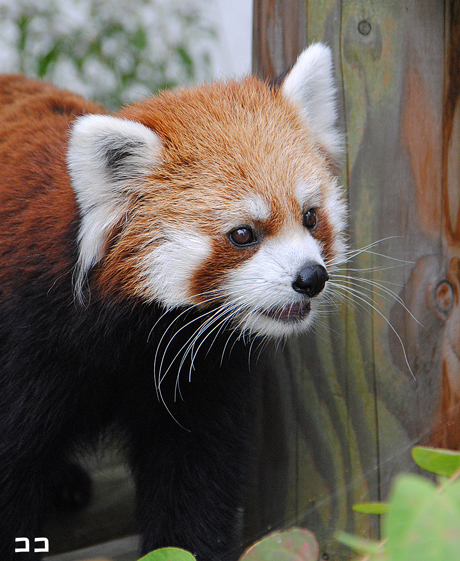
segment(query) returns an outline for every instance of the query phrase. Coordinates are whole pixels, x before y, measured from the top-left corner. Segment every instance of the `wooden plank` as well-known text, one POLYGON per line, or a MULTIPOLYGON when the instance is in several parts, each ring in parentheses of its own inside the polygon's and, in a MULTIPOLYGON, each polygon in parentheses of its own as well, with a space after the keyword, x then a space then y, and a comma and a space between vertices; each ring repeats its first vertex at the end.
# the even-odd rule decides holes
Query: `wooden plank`
MULTIPOLYGON (((353 246, 359 248, 379 240, 390 239, 356 258, 352 266, 364 280, 350 280, 350 290, 360 290, 352 305, 342 306, 317 329, 316 334, 286 345, 283 356, 262 363, 275 390, 270 389, 270 411, 260 412, 262 430, 269 430, 270 438, 262 437, 257 481, 267 483, 276 477, 281 489, 272 502, 261 484, 257 507, 263 510, 261 532, 271 524, 302 523, 317 533, 324 556, 346 558, 331 537, 337 527, 377 537, 379 525, 373 517, 352 514, 351 506, 355 501, 384 499, 395 473, 416 469, 409 450, 417 442, 460 446, 460 308, 455 295, 460 293, 460 1, 406 0, 402 2, 366 0, 306 2, 306 24, 308 43, 319 40, 329 43, 335 56, 337 81, 341 87, 340 113, 347 135, 347 154, 342 181, 347 187, 350 206, 350 233, 353 246), (267 419, 278 408, 275 428, 267 419), (399 296, 418 322, 395 299, 399 296)), ((271 78, 274 68, 259 30, 255 37, 255 67, 271 78)), ((264 9, 265 2, 255 1, 255 15, 264 9)))
MULTIPOLYGON (((381 495, 385 498, 395 473, 416 469, 410 457, 410 447, 417 442, 427 443, 426 435, 430 432, 437 404, 439 378, 433 377, 432 356, 426 356, 427 362, 421 361, 421 354, 429 348, 426 336, 438 338, 431 311, 426 306, 427 280, 436 270, 437 265, 432 257, 441 255, 442 141, 444 69, 444 7, 442 3, 425 0, 404 5, 392 23, 395 32, 392 42, 385 50, 394 87, 393 96, 388 97, 375 131, 386 120, 391 119, 395 126, 394 137, 387 139, 389 145, 394 145, 395 150, 385 155, 385 165, 378 180, 384 195, 379 199, 379 214, 386 218, 378 223, 378 236, 382 238, 391 235, 399 236, 392 245, 392 256, 407 262, 405 266, 397 268, 392 272, 376 274, 375 279, 380 282, 389 281, 404 288, 400 294, 416 318, 423 324, 423 328, 396 303, 384 301, 382 293, 377 296, 376 303, 393 325, 402 339, 413 374, 406 366, 401 345, 382 317, 374 317, 374 347, 376 351, 376 389, 378 400, 378 415, 381 495), (413 340, 415 333, 420 337, 418 341, 413 340)), ((383 148, 377 144, 377 152, 383 148)))
POLYGON ((270 80, 277 78, 282 72, 294 63, 298 54, 306 45, 305 3, 298 0, 265 0, 263 1, 255 1, 253 5, 253 43, 254 47, 253 54, 253 72, 270 80))
POLYGON ((139 559, 139 536, 128 536, 130 537, 115 540, 95 546, 44 558, 44 561, 134 561, 139 559))
POLYGON ((437 342, 437 349, 440 355, 442 373, 441 392, 436 420, 437 424, 432 432, 431 443, 435 445, 460 449, 460 314, 458 298, 460 287, 460 102, 460 1, 452 0, 446 6, 446 44, 443 155, 443 191, 442 195, 443 243, 443 259, 440 274, 431 292, 430 306, 441 322, 440 335, 437 342))

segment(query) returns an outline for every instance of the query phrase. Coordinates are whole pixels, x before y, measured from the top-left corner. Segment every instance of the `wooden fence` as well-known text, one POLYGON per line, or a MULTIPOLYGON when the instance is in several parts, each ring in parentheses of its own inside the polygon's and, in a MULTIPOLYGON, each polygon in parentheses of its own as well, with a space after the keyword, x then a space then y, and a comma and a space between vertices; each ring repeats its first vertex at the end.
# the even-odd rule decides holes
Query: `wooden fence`
POLYGON ((349 302, 338 302, 337 311, 323 318, 315 333, 286 345, 283 353, 267 354, 262 360, 264 398, 257 437, 258 459, 248 514, 247 533, 251 538, 271 527, 301 524, 316 532, 325 559, 346 559, 346 555, 331 536, 339 528, 375 538, 379 533, 376 517, 354 514, 350 507, 356 502, 384 499, 397 472, 416 470, 409 451, 417 443, 459 448, 460 442, 460 0, 306 0, 254 0, 254 71, 271 79, 287 68, 306 44, 323 40, 333 49, 337 82, 340 88, 340 119, 347 136, 347 156, 341 179, 347 187, 350 207, 350 244, 357 249, 384 240, 357 256, 350 265, 349 302), (402 304, 388 292, 395 291, 402 304))

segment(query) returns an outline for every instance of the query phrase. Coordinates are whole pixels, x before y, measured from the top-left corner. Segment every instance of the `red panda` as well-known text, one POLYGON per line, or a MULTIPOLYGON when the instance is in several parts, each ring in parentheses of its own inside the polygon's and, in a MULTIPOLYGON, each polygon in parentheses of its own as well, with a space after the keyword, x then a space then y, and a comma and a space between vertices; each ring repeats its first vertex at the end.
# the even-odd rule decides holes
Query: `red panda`
POLYGON ((255 383, 248 361, 250 341, 257 337, 285 337, 308 329, 330 290, 329 279, 344 257, 346 206, 333 169, 342 151, 342 137, 336 126, 336 106, 330 49, 316 43, 303 52, 280 86, 273 87, 255 78, 169 91, 110 114, 102 107, 50 85, 19 76, 2 76, 0 84, 0 559, 38 559, 37 553, 14 553, 16 537, 40 537, 42 515, 51 504, 53 492, 81 447, 95 443, 102 432, 113 428, 126 452, 136 486, 137 513, 143 553, 164 546, 185 547, 200 561, 223 561, 237 558, 239 513, 248 460, 250 413, 255 383))

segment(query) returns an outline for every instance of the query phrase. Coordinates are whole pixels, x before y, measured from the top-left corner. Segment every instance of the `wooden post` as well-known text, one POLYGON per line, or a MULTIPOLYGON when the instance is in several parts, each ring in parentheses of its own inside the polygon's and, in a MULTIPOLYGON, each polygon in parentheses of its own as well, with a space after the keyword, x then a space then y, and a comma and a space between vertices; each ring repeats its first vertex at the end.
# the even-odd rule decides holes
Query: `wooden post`
POLYGON ((378 0, 271 1, 254 0, 254 69, 261 75, 271 79, 293 62, 303 43, 301 25, 305 25, 306 42, 323 41, 332 47, 340 93, 340 119, 347 136, 347 156, 341 179, 348 189, 351 246, 356 249, 378 243, 351 261, 346 303, 339 299, 337 308, 310 335, 286 345, 284 352, 263 357, 260 364, 263 375, 263 402, 257 439, 258 459, 247 525, 249 539, 271 527, 304 524, 317 534, 325 559, 347 558, 331 535, 338 528, 370 537, 378 537, 378 521, 373 517, 354 514, 350 507, 356 502, 385 499, 395 473, 416 470, 409 451, 418 443, 460 448, 460 0, 378 0))
POLYGON ((298 53, 306 47, 306 24, 305 3, 297 0, 265 0, 254 2, 253 23, 253 72, 265 78, 274 79, 295 62, 298 53))

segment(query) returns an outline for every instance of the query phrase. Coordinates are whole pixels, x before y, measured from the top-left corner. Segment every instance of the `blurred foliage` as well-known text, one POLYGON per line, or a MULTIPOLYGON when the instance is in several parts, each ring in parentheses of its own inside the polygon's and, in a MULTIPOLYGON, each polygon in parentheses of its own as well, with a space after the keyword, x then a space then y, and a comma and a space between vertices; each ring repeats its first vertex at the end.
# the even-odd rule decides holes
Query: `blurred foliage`
POLYGON ((382 514, 382 542, 368 540, 341 532, 337 536, 339 540, 361 555, 361 561, 460 561, 460 452, 422 447, 415 447, 412 451, 412 455, 418 466, 438 476, 438 485, 425 476, 410 474, 401 474, 394 480, 388 503, 369 503, 357 506, 356 510, 368 513, 382 514))
POLYGON ((139 561, 195 561, 195 557, 187 551, 177 548, 164 548, 153 551, 140 559, 139 561))
MULTIPOLYGON (((438 476, 438 484, 434 483, 430 477, 412 474, 400 474, 393 483, 388 503, 366 503, 356 506, 355 510, 369 514, 382 514, 382 541, 370 540, 342 532, 336 534, 339 540, 360 555, 359 561, 460 561, 460 452, 422 447, 414 447, 411 454, 418 466, 438 476)), ((314 535, 307 530, 298 528, 270 534, 249 548, 240 559, 244 561, 317 561, 319 556, 319 549, 314 535)), ((193 556, 181 550, 167 549, 153 552, 140 561, 193 561, 193 556)))
POLYGON ((159 90, 210 78, 211 53, 215 45, 216 34, 208 17, 213 0, 131 0, 125 3, 118 0, 0 0, 0 72, 21 72, 31 76, 47 79, 58 85, 99 101, 112 108, 146 96, 159 90))
POLYGON ((317 561, 319 554, 319 548, 315 536, 309 530, 298 528, 292 528, 287 530, 274 532, 265 537, 247 550, 240 559, 240 561, 317 561))
MULTIPOLYGON (((247 550, 240 559, 240 561, 317 561, 319 553, 319 549, 315 536, 309 530, 298 528, 293 528, 286 530, 273 532, 256 543, 247 550)), ((153 551, 138 561, 192 561, 196 558, 189 553, 181 549, 171 548, 166 548, 153 551)))

